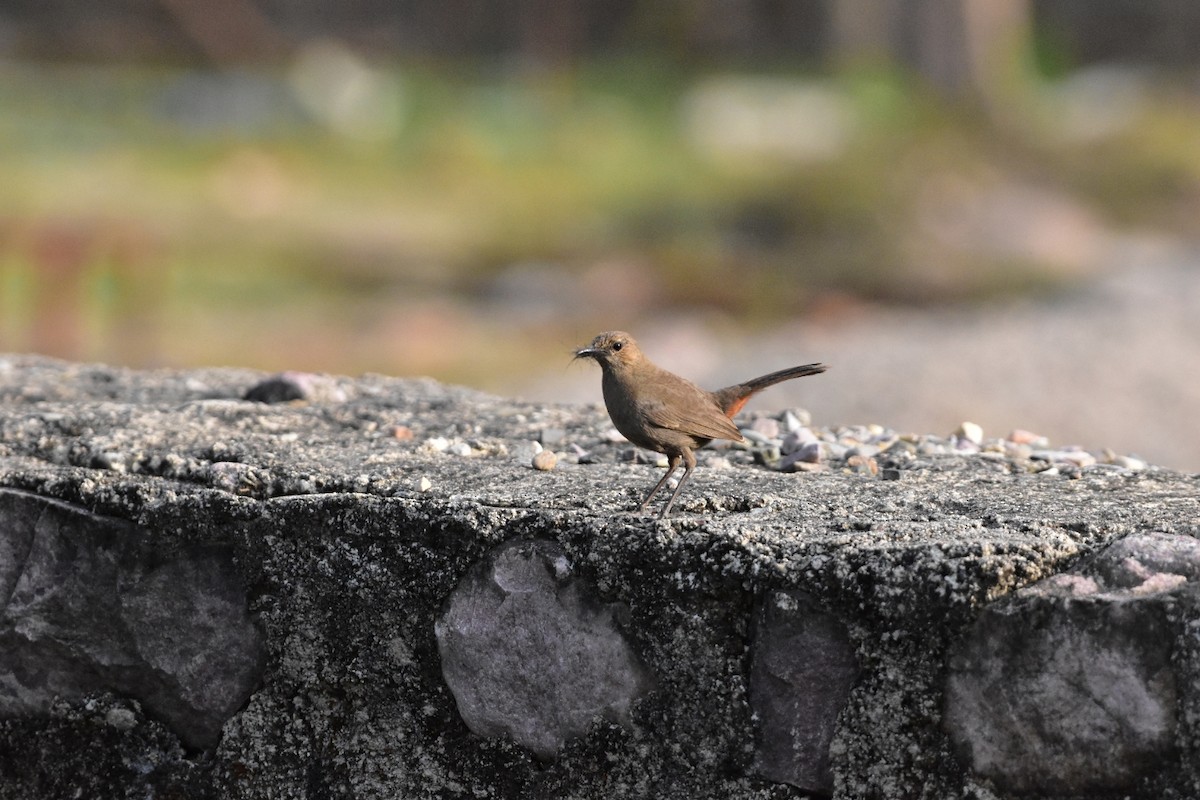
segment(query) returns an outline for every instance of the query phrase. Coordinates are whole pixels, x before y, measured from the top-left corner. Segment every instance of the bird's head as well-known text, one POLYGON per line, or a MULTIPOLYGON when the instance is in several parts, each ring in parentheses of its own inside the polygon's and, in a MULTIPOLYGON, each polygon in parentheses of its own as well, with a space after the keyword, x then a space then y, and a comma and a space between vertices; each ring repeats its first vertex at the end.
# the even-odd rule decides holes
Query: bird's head
POLYGON ((642 359, 642 355, 633 337, 622 331, 610 331, 598 334, 588 346, 577 349, 574 353, 574 358, 593 358, 604 369, 618 369, 634 365, 642 359))

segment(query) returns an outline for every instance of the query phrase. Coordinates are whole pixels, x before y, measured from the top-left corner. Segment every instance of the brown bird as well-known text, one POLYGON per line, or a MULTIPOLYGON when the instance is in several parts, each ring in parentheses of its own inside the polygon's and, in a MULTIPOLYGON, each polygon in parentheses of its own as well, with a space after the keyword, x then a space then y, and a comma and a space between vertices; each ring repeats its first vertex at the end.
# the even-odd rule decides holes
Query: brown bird
POLYGON ((712 392, 657 366, 644 356, 632 336, 619 330, 598 334, 589 346, 577 349, 574 358, 593 358, 602 367, 602 389, 607 410, 616 429, 634 444, 668 456, 668 471, 652 489, 638 509, 644 511, 651 500, 683 462, 685 471, 659 516, 666 516, 696 465, 694 451, 714 439, 744 440, 732 418, 754 394, 779 382, 824 372, 827 367, 817 363, 785 369, 712 392))

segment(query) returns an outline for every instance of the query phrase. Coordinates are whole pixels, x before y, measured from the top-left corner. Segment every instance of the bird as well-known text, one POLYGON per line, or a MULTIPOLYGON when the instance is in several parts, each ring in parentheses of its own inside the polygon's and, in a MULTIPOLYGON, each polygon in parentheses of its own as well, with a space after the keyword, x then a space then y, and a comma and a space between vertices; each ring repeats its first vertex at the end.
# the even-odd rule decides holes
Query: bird
POLYGON ((641 514, 682 463, 685 471, 658 517, 665 519, 696 465, 694 451, 715 439, 745 441, 732 419, 753 395, 779 382, 824 372, 827 368, 823 363, 813 363, 781 370, 711 392, 654 364, 644 355, 633 337, 624 331, 609 331, 598 334, 590 344, 575 350, 573 360, 590 358, 598 363, 602 371, 602 390, 606 408, 616 429, 635 445, 664 454, 668 459, 667 472, 650 491, 637 510, 641 514))

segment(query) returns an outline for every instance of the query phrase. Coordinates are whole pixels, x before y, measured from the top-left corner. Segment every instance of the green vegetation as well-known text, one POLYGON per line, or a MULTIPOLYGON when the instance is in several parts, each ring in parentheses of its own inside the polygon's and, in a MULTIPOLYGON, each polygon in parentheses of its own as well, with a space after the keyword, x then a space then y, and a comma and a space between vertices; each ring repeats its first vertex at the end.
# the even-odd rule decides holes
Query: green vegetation
POLYGON ((1036 223, 1021 216, 1029 192, 1073 221, 1190 231, 1200 180, 1200 108, 1169 87, 1143 91, 1125 115, 1100 135, 1062 135, 1060 102, 1032 88, 1020 107, 988 116, 949 106, 897 75, 863 73, 830 80, 783 72, 751 78, 682 73, 653 63, 590 64, 570 74, 488 68, 447 70, 424 65, 372 72, 365 119, 326 117, 298 99, 286 74, 207 74, 126 68, 0 67, 0 339, 0 349, 55 349, 62 334, 66 355, 139 363, 234 362, 260 366, 422 372, 489 385, 488 358, 463 355, 506 329, 507 347, 540 362, 595 325, 631 319, 612 320, 621 294, 606 287, 604 264, 617 264, 669 309, 709 309, 753 326, 843 296, 909 304, 969 301, 1059 285, 1085 271, 1069 246, 1026 247, 993 230, 1015 215, 1014 238, 1036 223), (546 273, 578 277, 586 291, 549 293, 536 312, 508 316, 497 280, 517 265, 550 265, 546 273), (778 131, 812 116, 829 128, 817 143, 792 142, 778 131), (40 333, 37 319, 73 319, 75 333, 40 333))

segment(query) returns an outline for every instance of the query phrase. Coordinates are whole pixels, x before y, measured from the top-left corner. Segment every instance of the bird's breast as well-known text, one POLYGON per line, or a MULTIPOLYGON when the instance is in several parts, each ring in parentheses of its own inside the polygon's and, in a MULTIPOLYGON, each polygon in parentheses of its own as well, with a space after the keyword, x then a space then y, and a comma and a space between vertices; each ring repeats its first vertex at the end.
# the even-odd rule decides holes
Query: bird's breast
POLYGON ((650 426, 640 408, 640 399, 637 387, 630 382, 622 380, 620 376, 606 370, 602 380, 603 395, 610 418, 617 430, 630 441, 639 446, 656 450, 660 449, 650 435, 650 426))

